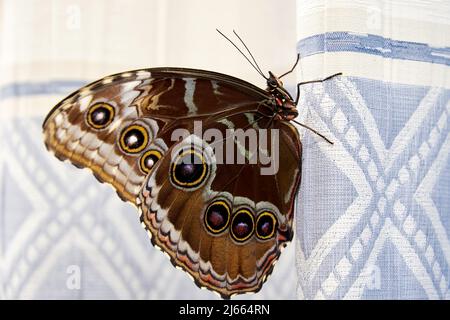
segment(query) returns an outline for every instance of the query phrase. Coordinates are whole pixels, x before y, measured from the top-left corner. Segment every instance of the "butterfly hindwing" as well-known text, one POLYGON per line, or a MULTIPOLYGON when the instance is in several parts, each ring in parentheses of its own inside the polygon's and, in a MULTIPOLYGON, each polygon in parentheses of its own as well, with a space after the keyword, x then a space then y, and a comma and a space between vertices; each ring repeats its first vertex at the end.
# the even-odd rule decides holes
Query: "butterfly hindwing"
MULTIPOLYGON (((283 248, 292 236, 292 207, 300 176, 300 145, 291 141, 299 141, 296 130, 289 123, 279 123, 271 128, 279 130, 281 163, 284 167, 271 175, 261 175, 261 164, 245 164, 219 163, 212 146, 217 149, 220 143, 214 142, 208 143, 192 134, 181 142, 172 146, 147 178, 140 195, 141 220, 152 236, 152 242, 168 254, 174 265, 181 267, 193 277, 198 285, 215 290, 225 298, 237 293, 258 291, 270 273, 283 248), (183 186, 178 183, 173 169, 181 150, 197 150, 207 162, 206 174, 199 185, 183 186), (250 234, 237 239, 231 230, 234 219, 250 216, 254 226, 250 234), (216 229, 209 227, 205 216, 215 207, 229 218, 228 223, 219 223, 216 229), (273 234, 265 238, 258 235, 256 230, 258 221, 266 219, 269 223, 275 219, 273 234)), ((231 137, 224 131, 230 127, 239 128, 248 127, 258 114, 247 112, 228 117, 225 123, 214 121, 207 122, 204 129, 212 128, 222 130, 224 138, 223 149, 231 137)), ((271 121, 267 117, 253 124, 257 129, 264 128, 271 121)), ((272 146, 268 145, 268 153, 273 153, 272 146)), ((218 222, 213 215, 211 222, 218 222)), ((235 151, 239 153, 239 148, 235 144, 235 151)))

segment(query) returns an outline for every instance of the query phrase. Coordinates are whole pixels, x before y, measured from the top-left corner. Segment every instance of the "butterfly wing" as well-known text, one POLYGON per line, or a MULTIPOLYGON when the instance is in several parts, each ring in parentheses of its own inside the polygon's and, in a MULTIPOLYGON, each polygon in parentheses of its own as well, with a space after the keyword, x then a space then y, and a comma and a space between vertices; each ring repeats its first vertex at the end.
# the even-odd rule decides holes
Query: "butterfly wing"
POLYGON ((207 120, 204 126, 205 132, 212 129, 220 131, 219 139, 214 139, 209 143, 193 134, 188 136, 182 141, 173 145, 149 175, 142 189, 139 200, 142 221, 152 237, 152 242, 168 254, 173 264, 182 268, 190 274, 198 285, 218 292, 222 297, 227 298, 236 293, 255 292, 259 290, 270 273, 283 248, 292 237, 293 209, 294 198, 300 181, 300 164, 301 154, 300 141, 296 129, 288 123, 282 122, 271 123, 271 119, 256 112, 246 112, 229 116, 224 119, 207 120), (273 174, 262 174, 262 163, 233 164, 218 160, 218 154, 223 154, 223 161, 230 151, 229 141, 235 146, 235 152, 246 156, 248 161, 255 150, 238 144, 226 129, 248 128, 252 126, 256 129, 272 128, 279 133, 275 144, 263 144, 257 141, 256 150, 266 150, 268 154, 274 154, 278 150, 280 168, 273 174), (179 150, 191 150, 191 154, 199 155, 205 166, 197 165, 205 174, 197 174, 201 179, 200 183, 184 184, 183 167, 176 165, 185 152, 179 150), (244 230, 246 222, 249 231, 244 230))
POLYGON ((172 142, 158 138, 157 134, 162 130, 172 130, 177 127, 181 118, 203 117, 228 110, 239 110, 253 108, 255 102, 264 99, 264 91, 241 80, 222 74, 198 70, 175 68, 153 68, 121 73, 103 78, 76 91, 56 105, 46 118, 43 125, 45 146, 61 160, 68 160, 78 167, 91 169, 99 181, 111 184, 116 190, 121 199, 134 203, 148 170, 144 162, 151 164, 164 154, 172 142), (135 129, 124 132, 129 127, 135 129))

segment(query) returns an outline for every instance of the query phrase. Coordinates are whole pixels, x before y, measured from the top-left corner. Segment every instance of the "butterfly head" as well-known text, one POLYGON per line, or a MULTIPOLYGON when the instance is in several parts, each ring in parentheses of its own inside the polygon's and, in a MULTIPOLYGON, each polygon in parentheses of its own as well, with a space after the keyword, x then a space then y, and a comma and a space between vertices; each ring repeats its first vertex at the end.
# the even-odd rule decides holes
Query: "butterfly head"
POLYGON ((290 121, 296 118, 298 115, 296 104, 291 96, 288 91, 284 88, 283 83, 279 78, 269 71, 269 78, 267 78, 267 91, 271 94, 273 98, 274 110, 276 113, 276 119, 290 121))

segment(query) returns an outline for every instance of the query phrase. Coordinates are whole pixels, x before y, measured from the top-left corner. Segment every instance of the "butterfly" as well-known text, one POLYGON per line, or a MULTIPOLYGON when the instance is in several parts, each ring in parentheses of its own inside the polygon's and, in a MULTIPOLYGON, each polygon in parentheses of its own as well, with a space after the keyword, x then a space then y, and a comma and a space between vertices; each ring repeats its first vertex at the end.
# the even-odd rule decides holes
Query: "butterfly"
POLYGON ((224 298, 247 292, 257 292, 271 273, 282 250, 293 237, 294 200, 301 180, 301 141, 297 130, 291 123, 297 115, 298 92, 296 100, 288 93, 280 79, 270 72, 267 78, 253 59, 257 70, 268 80, 265 90, 232 76, 209 71, 181 68, 153 68, 130 71, 108 76, 83 87, 59 102, 49 113, 43 123, 45 145, 59 160, 68 160, 78 168, 88 168, 100 182, 112 185, 121 199, 135 205, 139 209, 141 223, 148 232, 152 243, 168 255, 173 265, 186 271, 199 287, 205 287, 218 293, 224 298), (237 154, 250 158, 248 149, 241 145, 228 133, 251 128, 277 132, 278 142, 264 146, 258 141, 255 150, 272 154, 277 147, 279 158, 279 170, 270 175, 261 173, 262 164, 257 162, 235 163, 217 161, 217 150, 231 141, 237 154), (195 121, 200 121, 204 130, 212 129, 223 137, 215 140, 195 135, 195 121), (181 131, 186 134, 174 140, 173 134, 181 131))

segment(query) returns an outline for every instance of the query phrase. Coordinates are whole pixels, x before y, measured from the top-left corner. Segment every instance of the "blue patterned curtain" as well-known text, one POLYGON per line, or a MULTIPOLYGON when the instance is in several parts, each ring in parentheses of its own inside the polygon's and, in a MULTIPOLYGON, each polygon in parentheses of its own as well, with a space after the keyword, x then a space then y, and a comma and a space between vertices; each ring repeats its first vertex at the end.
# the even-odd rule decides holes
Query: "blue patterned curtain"
POLYGON ((298 298, 320 299, 449 299, 450 263, 450 38, 450 4, 442 1, 320 1, 308 1, 298 0, 298 12, 299 38, 297 48, 302 57, 301 78, 320 78, 336 72, 343 72, 344 76, 319 84, 303 86, 301 109, 304 121, 334 140, 334 145, 329 145, 309 132, 304 132, 303 178, 297 205, 297 249, 298 298))

